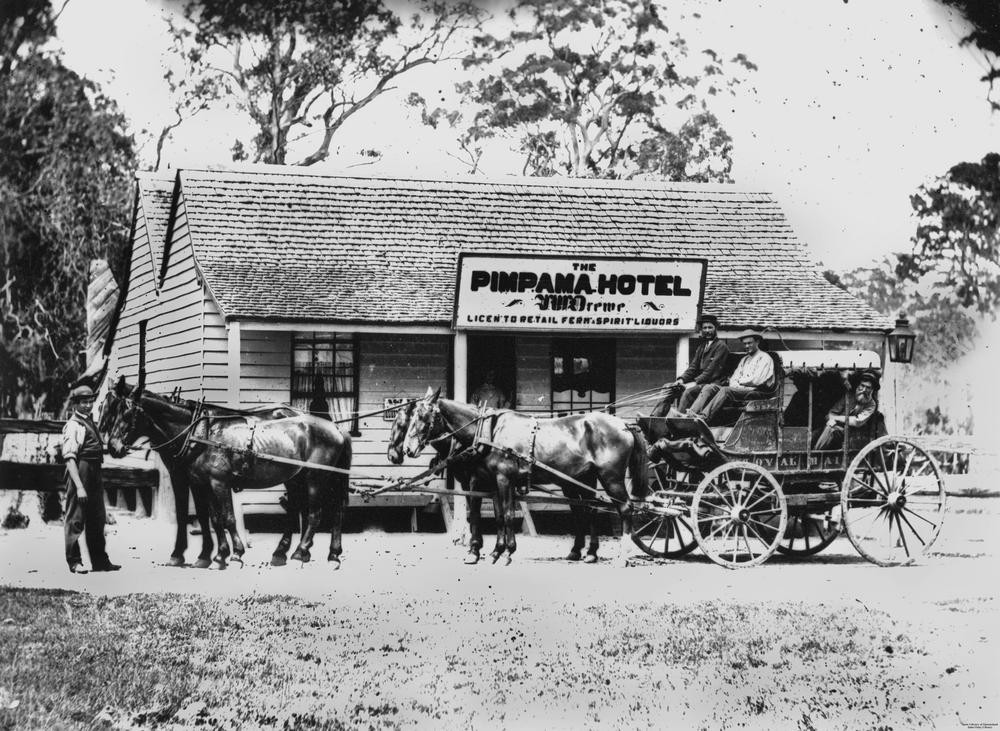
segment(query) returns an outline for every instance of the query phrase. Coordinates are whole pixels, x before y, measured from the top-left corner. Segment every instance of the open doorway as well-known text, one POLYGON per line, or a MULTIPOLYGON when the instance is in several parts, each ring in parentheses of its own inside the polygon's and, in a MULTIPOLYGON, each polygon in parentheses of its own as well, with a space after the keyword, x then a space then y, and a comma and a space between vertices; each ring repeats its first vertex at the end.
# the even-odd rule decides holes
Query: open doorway
POLYGON ((512 409, 516 408, 516 363, 515 338, 511 336, 485 334, 468 336, 468 373, 466 398, 469 403, 473 403, 473 396, 480 388, 479 393, 498 392, 500 398, 506 402, 502 407, 512 409), (492 383, 493 389, 488 387, 492 383))

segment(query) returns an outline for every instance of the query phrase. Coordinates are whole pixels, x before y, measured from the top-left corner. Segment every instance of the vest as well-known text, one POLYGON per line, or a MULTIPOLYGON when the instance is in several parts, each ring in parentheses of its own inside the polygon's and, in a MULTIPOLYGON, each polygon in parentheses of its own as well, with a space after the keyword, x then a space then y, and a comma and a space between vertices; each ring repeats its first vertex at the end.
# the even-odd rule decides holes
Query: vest
POLYGON ((81 461, 87 461, 101 463, 103 460, 103 447, 100 435, 96 425, 92 419, 88 417, 82 417, 75 412, 71 418, 81 425, 85 427, 85 436, 77 457, 81 461))

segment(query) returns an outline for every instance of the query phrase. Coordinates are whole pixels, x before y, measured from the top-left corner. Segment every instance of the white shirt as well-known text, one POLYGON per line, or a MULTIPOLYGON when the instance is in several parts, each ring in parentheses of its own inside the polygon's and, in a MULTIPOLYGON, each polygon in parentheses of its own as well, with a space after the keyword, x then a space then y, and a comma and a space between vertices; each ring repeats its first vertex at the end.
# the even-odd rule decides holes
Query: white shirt
POLYGON ((748 387, 759 387, 772 384, 774 379, 774 363, 770 355, 763 351, 759 350, 751 355, 747 355, 742 358, 730 379, 730 385, 748 387))

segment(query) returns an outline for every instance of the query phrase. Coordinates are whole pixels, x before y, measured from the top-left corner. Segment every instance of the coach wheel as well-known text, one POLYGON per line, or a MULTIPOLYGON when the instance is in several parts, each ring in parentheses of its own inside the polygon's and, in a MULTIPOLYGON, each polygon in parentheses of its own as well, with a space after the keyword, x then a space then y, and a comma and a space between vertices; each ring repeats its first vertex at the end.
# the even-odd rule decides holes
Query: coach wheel
POLYGON ((786 499, 777 480, 764 468, 749 462, 729 462, 709 472, 700 483, 694 497, 691 513, 695 526, 695 537, 703 552, 713 561, 727 568, 737 568, 762 564, 773 554, 785 533, 787 517, 786 499))
POLYGON ((841 503, 846 531, 850 540, 860 554, 872 562, 884 566, 909 564, 928 551, 939 534, 945 511, 945 489, 940 468, 933 457, 917 445, 904 439, 886 436, 869 443, 856 456, 847 470, 841 492, 841 503))
POLYGON ((659 492, 654 492, 648 496, 644 502, 635 504, 633 510, 633 525, 632 540, 642 550, 649 555, 659 558, 677 558, 688 554, 696 547, 697 543, 688 513, 688 503, 679 498, 659 492))
POLYGON ((839 507, 832 507, 824 513, 793 513, 788 516, 787 525, 783 538, 776 547, 779 554, 794 557, 805 557, 817 554, 830 545, 841 534, 842 524, 839 518, 840 512, 839 507))

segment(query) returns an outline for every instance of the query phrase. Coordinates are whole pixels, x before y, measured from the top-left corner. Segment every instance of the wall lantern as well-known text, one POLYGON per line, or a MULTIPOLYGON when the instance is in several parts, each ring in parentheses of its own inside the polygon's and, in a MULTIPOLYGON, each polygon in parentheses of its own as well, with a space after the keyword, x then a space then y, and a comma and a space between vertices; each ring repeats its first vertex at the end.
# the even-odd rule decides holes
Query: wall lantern
POLYGON ((888 335, 890 360, 896 363, 909 364, 912 360, 916 336, 904 314, 900 314, 896 321, 894 330, 888 335))

